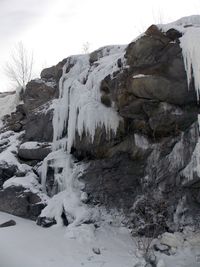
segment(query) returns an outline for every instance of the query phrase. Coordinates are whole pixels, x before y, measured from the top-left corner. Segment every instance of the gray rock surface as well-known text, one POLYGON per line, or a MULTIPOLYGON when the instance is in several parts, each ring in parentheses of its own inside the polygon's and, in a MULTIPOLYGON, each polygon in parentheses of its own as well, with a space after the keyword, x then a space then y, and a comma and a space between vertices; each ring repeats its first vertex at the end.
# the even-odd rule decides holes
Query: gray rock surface
POLYGON ((26 189, 21 186, 17 187, 16 186, 12 186, 10 187, 5 188, 7 189, 0 190, 0 211, 6 212, 14 215, 29 219, 34 220, 38 217, 45 205, 41 203, 41 200, 38 195, 26 190, 26 189))
POLYGON ((44 159, 51 151, 51 145, 48 143, 41 143, 35 142, 37 143, 32 142, 28 142, 21 145, 18 150, 18 154, 20 158, 27 160, 39 160, 39 161, 44 159), (28 144, 34 144, 34 146, 33 147, 29 147, 28 144))

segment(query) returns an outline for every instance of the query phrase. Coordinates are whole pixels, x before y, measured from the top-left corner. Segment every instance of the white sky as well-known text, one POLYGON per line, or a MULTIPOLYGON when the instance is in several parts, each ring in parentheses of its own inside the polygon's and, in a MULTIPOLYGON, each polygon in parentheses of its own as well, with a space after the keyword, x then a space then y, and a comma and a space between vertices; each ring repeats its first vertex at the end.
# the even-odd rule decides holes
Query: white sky
POLYGON ((0 91, 4 91, 14 89, 8 81, 4 73, 5 62, 9 60, 9 56, 15 44, 20 41, 24 42, 25 47, 34 52, 34 62, 35 72, 38 77, 42 68, 57 64, 62 59, 72 54, 78 54, 83 52, 83 43, 90 42, 90 51, 105 45, 114 44, 124 44, 128 43, 152 24, 161 23, 165 23, 179 19, 181 17, 196 14, 200 14, 200 0, 192 0, 188 1, 178 0, 103 0, 99 1, 95 0, 0 0, 0 35, 1 39, 0 46, 0 91))

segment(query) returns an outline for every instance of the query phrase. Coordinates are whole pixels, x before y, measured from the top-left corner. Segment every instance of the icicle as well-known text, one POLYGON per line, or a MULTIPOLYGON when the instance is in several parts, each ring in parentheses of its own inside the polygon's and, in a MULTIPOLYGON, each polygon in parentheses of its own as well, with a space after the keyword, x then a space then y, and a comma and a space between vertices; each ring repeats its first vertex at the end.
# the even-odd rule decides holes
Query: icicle
POLYGON ((58 221, 64 209, 70 222, 76 225, 79 224, 89 217, 89 212, 85 205, 81 202, 81 184, 77 179, 80 166, 74 163, 72 156, 70 153, 75 140, 75 136, 76 132, 82 137, 83 132, 90 136, 93 143, 95 135, 95 131, 98 126, 104 127, 108 135, 112 132, 116 133, 121 118, 114 109, 105 107, 101 102, 100 85, 102 80, 109 74, 111 74, 118 69, 117 64, 117 60, 123 57, 124 53, 124 47, 110 47, 108 52, 107 48, 102 49, 102 57, 95 66, 90 66, 89 57, 88 55, 73 56, 68 59, 63 69, 63 74, 59 83, 59 98, 54 103, 54 107, 53 128, 54 132, 53 141, 53 151, 44 159, 42 169, 42 184, 45 192, 47 169, 49 165, 54 168, 55 172, 54 174, 55 180, 59 186, 60 193, 54 197, 47 207, 43 210, 42 215, 53 217, 58 221), (57 202, 58 208, 54 207, 57 202), (63 135, 68 136, 63 138, 63 135), (67 73, 65 71, 69 69, 67 73))
POLYGON ((197 100, 199 103, 200 87, 200 37, 200 31, 199 27, 190 27, 185 31, 184 35, 180 39, 180 47, 182 48, 182 52, 184 60, 185 69, 187 74, 188 88, 189 88, 191 81, 193 75, 194 78, 194 83, 196 91, 197 96, 197 100))
POLYGON ((123 58, 124 52, 124 47, 111 47, 102 49, 102 54, 104 57, 100 58, 97 65, 91 67, 89 61, 89 55, 81 55, 69 58, 63 70, 63 74, 60 80, 59 87, 60 95, 55 108, 53 123, 54 133, 54 139, 53 144, 55 150, 62 146, 59 142, 60 141, 67 124, 67 150, 69 154, 75 139, 75 133, 77 132, 81 138, 84 131, 91 137, 91 141, 93 142, 96 128, 99 126, 105 128, 108 135, 112 132, 116 133, 119 124, 120 118, 116 111, 112 108, 105 107, 101 102, 100 86, 101 82, 107 75, 111 74, 118 69, 116 61, 120 58, 123 58), (70 64, 72 66, 68 73, 65 73, 67 68, 70 64))

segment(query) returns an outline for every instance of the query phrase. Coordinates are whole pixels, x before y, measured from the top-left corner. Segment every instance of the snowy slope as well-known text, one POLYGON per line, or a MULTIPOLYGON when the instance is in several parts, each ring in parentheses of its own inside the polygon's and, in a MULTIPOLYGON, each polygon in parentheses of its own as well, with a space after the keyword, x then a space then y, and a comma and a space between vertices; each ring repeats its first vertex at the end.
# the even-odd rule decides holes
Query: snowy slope
POLYGON ((95 228, 90 225, 86 225, 76 228, 76 231, 73 229, 61 227, 53 227, 46 229, 37 226, 34 222, 12 216, 4 213, 0 213, 0 223, 13 218, 17 222, 16 226, 5 228, 0 228, 0 266, 3 267, 81 267, 85 266, 90 267, 132 267, 137 261, 134 255, 134 243, 126 229, 107 226, 103 229, 103 228, 95 230, 95 228), (97 250, 100 249, 100 255, 95 254, 93 250, 99 251, 97 250))
POLYGON ((0 94, 0 120, 3 116, 11 114, 11 112, 14 112, 16 107, 19 103, 19 91, 10 93, 4 93, 0 94))
MULTIPOLYGON (((64 227, 54 226, 50 228, 42 228, 36 225, 34 222, 0 212, 0 224, 11 219, 15 220, 17 224, 15 226, 4 228, 0 228, 0 266, 3 267, 89 267, 133 267, 135 266, 144 267, 145 264, 141 257, 141 255, 137 250, 136 244, 133 238, 131 238, 129 231, 125 228, 112 226, 105 224, 101 227, 96 229, 91 225, 84 225, 77 227, 64 227)), ((192 232, 186 234, 185 242, 174 253, 174 255, 168 256, 164 254, 156 253, 158 260, 157 266, 162 267, 198 267, 200 263, 199 261, 200 243, 200 232, 198 235, 192 232)))

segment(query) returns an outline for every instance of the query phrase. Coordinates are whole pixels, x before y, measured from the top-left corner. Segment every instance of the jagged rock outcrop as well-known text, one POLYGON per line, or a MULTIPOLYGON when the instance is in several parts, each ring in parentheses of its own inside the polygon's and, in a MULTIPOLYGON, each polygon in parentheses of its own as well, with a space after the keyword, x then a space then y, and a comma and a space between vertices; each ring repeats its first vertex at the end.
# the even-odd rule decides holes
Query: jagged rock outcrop
MULTIPOLYGON (((200 110, 197 100, 194 78, 190 82, 189 89, 180 42, 183 33, 173 28, 163 31, 153 24, 142 36, 128 45, 125 49, 122 57, 116 56, 112 58, 115 71, 108 74, 100 81, 100 101, 106 109, 113 109, 119 118, 119 123, 116 133, 109 131, 103 123, 96 123, 93 141, 85 123, 83 131, 75 129, 75 137, 69 151, 74 157, 76 162, 85 166, 84 171, 79 173, 79 180, 85 185, 80 188, 88 197, 83 200, 89 206, 103 206, 109 211, 114 209, 124 214, 128 225, 138 234, 152 235, 167 231, 179 230, 183 225, 192 224, 197 226, 200 219, 200 173, 197 168, 199 159, 198 152, 199 132, 197 118, 200 110)), ((62 164, 55 170, 52 164, 56 159, 48 156, 51 150, 44 142, 53 142, 53 115, 55 100, 59 95, 58 81, 62 77, 61 84, 70 79, 71 70, 76 66, 78 60, 73 57, 64 60, 57 65, 42 71, 40 79, 30 82, 23 96, 24 104, 18 107, 16 112, 5 118, 6 125, 4 129, 10 129, 16 132, 24 131, 16 150, 17 158, 21 164, 28 164, 36 176, 36 180, 40 183, 43 178, 41 168, 49 160, 49 166, 46 172, 46 184, 43 189, 51 196, 50 192, 55 186, 59 187, 59 180, 56 175, 62 172, 62 164), (19 144, 34 141, 44 145, 37 148, 24 147, 19 144), (61 70, 65 64, 68 64, 63 75, 61 70)), ((0 190, 0 209, 21 216, 35 219, 39 214, 35 199, 38 194, 27 196, 23 189, 15 187, 0 190), (21 202, 18 197, 21 190, 26 201, 21 202), (20 211, 17 205, 21 205, 20 211)), ((105 47, 90 54, 86 62, 88 70, 84 72, 84 64, 81 60, 83 71, 77 81, 73 78, 66 100, 67 109, 62 112, 69 112, 70 104, 71 87, 80 85, 81 91, 86 86, 90 75, 103 62, 104 68, 108 63, 105 58, 114 50, 117 56, 121 47, 105 47)), ((6 180, 14 176, 15 170, 13 166, 7 168, 7 162, 0 169, 2 175, 0 181, 1 187, 6 180)), ((65 120, 60 136, 65 144, 69 121, 65 120)), ((69 223, 72 216, 62 207, 62 212, 69 223)), ((55 223, 55 218, 43 218, 48 221, 55 223)), ((76 115, 70 120, 76 122, 76 115)), ((82 112, 79 107, 75 112, 82 112)))

